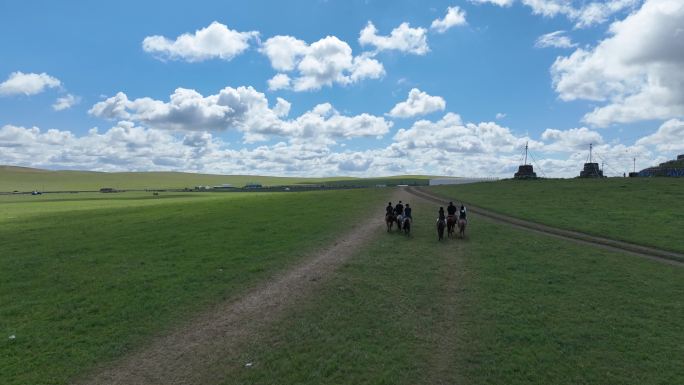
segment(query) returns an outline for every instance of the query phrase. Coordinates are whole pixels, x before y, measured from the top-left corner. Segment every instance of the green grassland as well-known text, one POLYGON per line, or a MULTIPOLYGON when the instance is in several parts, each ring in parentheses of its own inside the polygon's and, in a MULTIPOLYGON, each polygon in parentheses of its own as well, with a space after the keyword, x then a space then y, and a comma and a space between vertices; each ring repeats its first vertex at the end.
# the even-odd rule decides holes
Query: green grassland
POLYGON ((241 187, 249 183, 257 183, 266 186, 272 186, 302 184, 329 184, 333 186, 359 185, 368 186, 373 186, 377 184, 405 184, 403 182, 414 184, 427 184, 428 176, 400 176, 370 179, 343 177, 315 178, 281 177, 242 175, 219 175, 173 172, 120 172, 112 173, 85 171, 56 171, 7 166, 0 166, 0 192, 25 191, 87 191, 98 190, 105 187, 119 189, 170 189, 193 188, 197 186, 218 186, 224 184, 230 184, 236 187, 241 187))
POLYGON ((506 214, 554 226, 661 248, 684 252, 684 205, 684 178, 611 178, 604 179, 539 180, 529 181, 508 180, 465 185, 429 187, 431 190, 447 198, 460 199, 478 206, 506 214))
MULTIPOLYGON (((684 324, 684 271, 678 267, 531 233, 471 216, 467 239, 437 242, 434 226, 437 205, 407 199, 415 209, 412 238, 378 229, 377 239, 333 273, 317 292, 243 347, 239 360, 226 358, 225 384, 453 384, 684 384, 684 324)), ((3 384, 63 384, 132 351, 217 302, 234 298, 300 260, 307 253, 333 241, 341 228, 377 209, 381 216, 390 188, 296 193, 194 193, 48 194, 40 196, 0 195, 0 332, 0 371, 3 384)), ((637 180, 497 182, 433 188, 437 192, 509 214, 555 225, 631 240, 638 235, 633 221, 644 208, 636 203, 652 195, 659 197, 644 203, 654 217, 643 220, 662 234, 651 239, 663 248, 676 241, 674 232, 668 233, 663 223, 683 224, 674 203, 681 200, 681 180, 637 180), (592 216, 575 207, 591 207, 592 216), (565 213, 564 222, 553 222, 560 213, 565 213), (519 203, 521 196, 529 196, 530 204, 519 203), (590 190, 594 194, 591 200, 581 199, 590 190)))
POLYGON ((313 299, 292 311, 266 336, 247 347, 241 361, 254 363, 250 368, 238 363, 227 370, 225 384, 668 384, 684 383, 684 326, 680 321, 684 315, 684 273, 680 268, 529 233, 472 217, 467 239, 437 243, 434 227, 435 207, 412 201, 415 217, 414 236, 409 239, 397 234, 382 234, 379 240, 345 264, 313 299))
POLYGON ((388 189, 298 193, 166 194, 154 198, 151 194, 53 194, 34 197, 0 196, 0 300, 0 371, 3 384, 61 384, 91 368, 129 352, 149 339, 182 322, 213 303, 237 296, 257 283, 299 260, 309 252, 332 241, 339 230, 376 208, 381 213, 388 189))
POLYGON ((462 351, 456 351, 453 356, 461 375, 474 384, 669 384, 684 383, 684 367, 680 364, 684 353, 684 326, 680 321, 684 315, 684 272, 682 268, 632 256, 576 244, 481 221, 473 226, 474 233, 483 234, 483 242, 472 242, 463 262, 471 284, 465 290, 461 305, 464 316, 459 329, 459 346, 467 347, 462 351))
MULTIPOLYGON (((191 192, 187 193, 175 192, 165 192, 154 195, 150 192, 128 192, 114 194, 92 193, 54 193, 33 196, 24 194, 10 195, 0 195, 0 223, 17 220, 25 220, 31 217, 49 214, 68 213, 101 209, 111 209, 165 205, 171 203, 176 204, 195 203, 207 201, 230 199, 229 194, 223 193, 216 194, 191 192)), ((242 197, 255 194, 240 193, 235 197, 242 197)))

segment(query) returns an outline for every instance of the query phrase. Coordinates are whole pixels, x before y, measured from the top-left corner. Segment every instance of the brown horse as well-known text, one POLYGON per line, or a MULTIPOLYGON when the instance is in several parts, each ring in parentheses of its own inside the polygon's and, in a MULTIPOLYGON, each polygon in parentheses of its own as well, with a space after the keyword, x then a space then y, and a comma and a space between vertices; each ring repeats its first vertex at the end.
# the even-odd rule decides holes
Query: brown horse
POLYGON ((389 232, 392 230, 395 220, 395 216, 392 214, 386 214, 385 219, 385 220, 387 227, 387 232, 389 232))
POLYGON ((458 225, 459 233, 461 238, 464 238, 467 224, 467 220, 465 219, 459 219, 458 221, 458 225))
POLYGON ((456 222, 456 217, 453 215, 449 215, 447 218, 447 224, 446 222, 447 227, 447 231, 448 237, 453 237, 455 232, 456 222))
POLYGON ((445 220, 441 219, 440 218, 437 222, 437 229, 438 239, 439 241, 443 240, 444 236, 444 232, 446 225, 446 224, 445 220))

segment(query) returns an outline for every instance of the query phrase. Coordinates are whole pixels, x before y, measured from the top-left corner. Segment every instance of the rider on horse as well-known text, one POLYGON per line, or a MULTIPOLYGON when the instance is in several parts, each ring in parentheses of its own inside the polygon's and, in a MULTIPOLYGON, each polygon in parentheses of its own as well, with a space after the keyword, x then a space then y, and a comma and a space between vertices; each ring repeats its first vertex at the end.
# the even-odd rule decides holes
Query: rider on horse
POLYGON ((394 212, 396 216, 398 216, 403 215, 404 211, 404 206, 402 203, 402 201, 399 201, 395 207, 394 212))
POLYGON ((463 204, 462 204, 459 211, 459 219, 462 219, 467 221, 467 213, 466 209, 463 204))
POLYGON ((393 215, 394 209, 394 208, 391 202, 388 202, 388 206, 386 208, 386 215, 393 215))
POLYGON ((454 216, 456 213, 457 209, 453 202, 449 202, 449 206, 447 207, 447 211, 449 216, 454 216))
POLYGON ((445 221, 445 217, 444 208, 442 207, 439 208, 438 217, 438 222, 443 221, 445 221))
POLYGON ((404 208, 404 213, 403 217, 406 218, 410 219, 412 222, 412 216, 411 212, 412 210, 410 207, 408 203, 407 202, 405 209, 404 208))

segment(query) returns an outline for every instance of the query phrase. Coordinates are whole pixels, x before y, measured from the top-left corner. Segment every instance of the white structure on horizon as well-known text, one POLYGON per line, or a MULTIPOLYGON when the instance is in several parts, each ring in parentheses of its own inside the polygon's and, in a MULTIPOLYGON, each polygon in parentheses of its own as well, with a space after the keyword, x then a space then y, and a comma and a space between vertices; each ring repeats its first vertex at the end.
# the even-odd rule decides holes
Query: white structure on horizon
POLYGON ((437 178, 429 180, 429 186, 444 185, 453 185, 474 183, 495 181, 499 178, 437 178))

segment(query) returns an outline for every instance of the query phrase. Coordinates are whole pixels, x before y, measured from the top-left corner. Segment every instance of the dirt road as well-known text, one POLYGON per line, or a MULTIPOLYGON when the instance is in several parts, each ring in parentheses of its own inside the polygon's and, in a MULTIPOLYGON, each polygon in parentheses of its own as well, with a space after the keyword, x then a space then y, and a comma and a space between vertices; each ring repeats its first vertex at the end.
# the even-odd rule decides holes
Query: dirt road
MULTIPOLYGON (((205 384, 220 383, 225 380, 221 376, 229 366, 243 366, 249 363, 240 361, 240 346, 255 339, 285 311, 315 292, 317 287, 329 277, 331 273, 371 240, 385 231, 383 212, 374 213, 340 236, 334 244, 313 254, 303 262, 237 299, 221 304, 192 320, 184 327, 160 338, 141 350, 78 382, 84 384, 119 384, 123 385, 152 384, 205 384)), ((392 198, 398 198, 397 191, 392 198)))
MULTIPOLYGON (((684 267, 684 254, 669 251, 641 245, 632 244, 627 242, 601 237, 580 232, 562 229, 501 214, 475 206, 468 204, 468 211, 487 218, 496 222, 502 223, 526 230, 542 234, 572 241, 577 243, 590 245, 614 251, 624 252, 641 257, 676 266, 684 267)), ((419 188, 408 187, 406 192, 429 201, 442 204, 447 200, 459 201, 455 198, 445 198, 419 188)))

